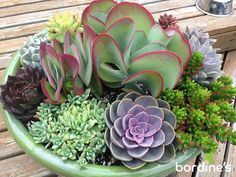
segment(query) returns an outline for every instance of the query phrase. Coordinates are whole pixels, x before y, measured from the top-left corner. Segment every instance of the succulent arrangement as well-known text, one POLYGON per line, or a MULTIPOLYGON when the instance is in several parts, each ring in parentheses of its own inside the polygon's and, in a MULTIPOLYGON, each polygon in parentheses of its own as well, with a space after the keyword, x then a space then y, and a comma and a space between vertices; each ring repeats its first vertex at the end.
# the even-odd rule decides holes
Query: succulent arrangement
POLYGON ((175 17, 166 14, 162 15, 157 24, 151 14, 143 6, 136 3, 124 2, 118 3, 112 0, 96 0, 89 4, 81 15, 76 12, 67 12, 53 16, 48 22, 47 31, 32 37, 29 41, 20 51, 21 68, 17 72, 15 76, 8 76, 7 82, 1 86, 0 96, 3 108, 25 124, 31 137, 35 143, 43 145, 63 160, 69 160, 77 162, 78 166, 85 167, 89 164, 124 166, 132 170, 140 169, 148 163, 157 162, 156 164, 168 163, 175 159, 178 152, 187 150, 194 147, 200 148, 204 153, 214 153, 217 149, 217 142, 229 142, 236 145, 236 132, 231 129, 230 123, 236 122, 236 114, 233 107, 232 102, 236 95, 236 89, 232 85, 232 80, 225 76, 221 68, 222 61, 221 56, 213 46, 215 42, 209 35, 199 28, 181 30, 175 17))

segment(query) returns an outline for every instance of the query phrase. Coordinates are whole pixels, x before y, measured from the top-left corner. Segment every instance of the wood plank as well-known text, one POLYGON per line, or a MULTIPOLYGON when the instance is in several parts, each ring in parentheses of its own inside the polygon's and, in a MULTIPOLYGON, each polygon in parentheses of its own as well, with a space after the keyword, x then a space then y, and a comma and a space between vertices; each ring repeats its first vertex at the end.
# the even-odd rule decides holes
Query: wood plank
MULTIPOLYGON (((231 170, 226 170, 225 168, 224 174, 221 175, 224 177, 235 177, 236 171, 236 161, 235 157, 236 151, 236 146, 234 146, 230 144, 228 144, 229 146, 228 153, 228 157, 226 157, 226 161, 228 165, 230 165, 231 170)), ((236 50, 229 52, 226 59, 225 64, 225 68, 227 68, 227 70, 225 72, 226 75, 233 77, 233 85, 236 86, 236 59, 235 61, 236 55, 236 50)), ((236 132, 236 123, 234 123, 233 128, 236 132)))
POLYGON ((4 69, 8 64, 10 60, 12 57, 13 53, 10 53, 6 54, 0 54, 0 69, 4 69))
POLYGON ((47 1, 37 2, 33 4, 26 4, 4 8, 0 10, 0 19, 5 17, 22 14, 48 10, 61 8, 65 7, 69 7, 81 5, 87 4, 91 2, 93 0, 78 0, 80 1, 72 0, 57 0, 55 1, 47 1), (36 7, 38 8, 35 8, 36 7))
POLYGON ((201 16, 205 15, 194 6, 189 6, 191 7, 185 7, 177 9, 164 11, 162 12, 158 12, 153 14, 153 18, 154 17, 156 21, 158 20, 160 15, 164 15, 165 13, 170 14, 171 14, 176 17, 178 21, 185 19, 192 18, 200 16, 201 16))
POLYGON ((2 132, 6 131, 6 127, 1 116, 0 117, 0 132, 2 132))
POLYGON ((13 6, 32 3, 38 2, 45 1, 47 0, 33 0, 35 1, 29 0, 19 0, 21 1, 17 0, 1 0, 0 7, 1 8, 5 8, 3 7, 8 8, 9 6, 13 6))
POLYGON ((233 83, 235 87, 236 85, 236 50, 229 52, 226 58, 224 66, 225 75, 231 76, 233 79, 233 83))
POLYGON ((22 155, 21 155, 10 158, 0 161, 0 176, 3 177, 14 177, 18 176, 23 177, 56 177, 56 175, 51 172, 37 163, 32 159, 25 154, 24 154, 22 155))
MULTIPOLYGON (((0 21, 0 29, 14 26, 26 24, 32 23, 40 22, 45 21, 53 14, 61 12, 67 10, 75 10, 80 12, 81 14, 83 10, 87 5, 82 5, 84 6, 80 6, 65 8, 50 10, 42 12, 29 13, 25 14, 8 17, 7 20, 0 21)), ((175 0, 175 3, 174 3, 170 1, 166 1, 155 3, 153 3, 145 5, 145 6, 151 13, 160 12, 172 9, 175 9, 188 6, 194 4, 194 0, 190 0, 185 3, 184 3, 180 0, 175 0)))
POLYGON ((0 135, 0 160, 6 159, 11 157, 19 155, 24 153, 19 147, 11 136, 8 131, 4 131, 6 132, 1 132, 0 135))
MULTIPOLYGON (((146 8, 152 13, 166 11, 168 10, 181 8, 190 6, 194 6, 195 4, 195 0, 188 0, 183 3, 183 0, 177 0, 161 1, 156 1, 152 2, 152 3, 147 0, 143 0, 138 3, 146 4, 145 5, 145 9, 146 8)), ((130 0, 131 3, 132 0, 130 0)))
MULTIPOLYGON (((235 177, 236 171, 236 160, 235 156, 236 152, 236 146, 234 146, 230 144, 229 147, 229 153, 228 153, 229 155, 227 161, 226 165, 227 164, 228 164, 230 168, 230 170, 227 170, 226 168, 224 175, 224 177, 235 177)), ((233 127, 233 128, 236 132, 236 122, 233 127)), ((236 55, 235 56, 236 58, 236 55)))
MULTIPOLYGON (((214 153, 213 158, 214 163, 213 165, 215 166, 222 165, 224 161, 224 156, 226 148, 226 144, 218 143, 219 148, 218 149, 216 153, 214 153)), ((213 177, 220 177, 221 172, 216 170, 215 171, 211 170, 213 171, 209 170, 211 171, 197 171, 196 176, 213 177)), ((203 161, 199 163, 199 165, 203 165, 203 162, 205 166, 211 165, 205 160, 204 159, 204 155, 202 155, 202 157, 203 161)))
POLYGON ((36 33, 41 31, 43 29, 47 27, 46 22, 42 22, 40 23, 36 23, 24 25, 12 27, 11 27, 9 32, 9 28, 7 28, 0 30, 0 41, 19 37, 32 35, 36 33))
POLYGON ((188 19, 179 21, 179 25, 184 28, 186 26, 192 27, 196 26, 200 26, 204 27, 206 31, 207 31, 212 35, 217 35, 228 32, 235 31, 236 31, 236 15, 234 12, 234 15, 222 18, 210 16, 206 16, 208 15, 192 18, 188 19))
MULTIPOLYGON (((6 131, 6 127, 3 120, 2 116, 0 114, 0 133, 6 131)), ((3 71, 2 69, 0 72, 0 81, 2 79, 3 71)))
MULTIPOLYGON (((192 175, 192 171, 186 172, 185 171, 177 173, 175 177, 191 177, 192 175)), ((191 166, 195 165, 196 159, 196 158, 193 159, 187 164, 191 166)))
POLYGON ((41 22, 45 21, 46 22, 49 18, 51 16, 54 14, 66 11, 78 11, 79 13, 83 13, 82 12, 87 5, 78 5, 80 6, 66 7, 58 9, 54 9, 40 12, 35 12, 31 13, 23 14, 20 15, 7 17, 7 20, 0 20, 0 29, 16 26, 33 23, 41 22))
POLYGON ((27 40, 27 37, 21 37, 16 39, 12 39, 1 41, 0 42, 0 54, 4 53, 11 52, 15 51, 21 47, 19 46, 23 46, 27 40))
POLYGON ((222 34, 216 35, 213 37, 218 40, 216 41, 218 42, 216 42, 214 47, 220 49, 219 52, 223 52, 228 51, 235 49, 236 49, 236 31, 230 31, 232 32, 227 32, 222 34))

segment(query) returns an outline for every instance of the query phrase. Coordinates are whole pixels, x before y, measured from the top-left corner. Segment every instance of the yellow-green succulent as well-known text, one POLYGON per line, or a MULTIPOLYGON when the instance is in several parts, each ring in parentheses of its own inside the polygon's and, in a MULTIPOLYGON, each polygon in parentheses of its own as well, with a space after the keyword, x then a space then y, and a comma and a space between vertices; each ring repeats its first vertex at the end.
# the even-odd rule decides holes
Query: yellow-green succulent
POLYGON ((81 21, 81 15, 75 12, 65 12, 57 14, 56 14, 52 17, 49 20, 47 25, 48 33, 48 40, 51 41, 54 39, 56 39, 60 41, 62 43, 64 42, 64 38, 65 32, 69 31, 70 33, 74 35, 78 32, 83 32, 83 29, 81 21))

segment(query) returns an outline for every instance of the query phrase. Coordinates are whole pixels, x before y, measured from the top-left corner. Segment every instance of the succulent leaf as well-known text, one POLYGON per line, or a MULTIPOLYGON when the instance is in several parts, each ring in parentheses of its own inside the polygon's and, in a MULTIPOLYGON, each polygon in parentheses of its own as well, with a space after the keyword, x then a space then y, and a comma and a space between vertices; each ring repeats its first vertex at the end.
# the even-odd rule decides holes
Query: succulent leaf
POLYGON ((93 55, 95 59, 95 67, 101 79, 102 79, 106 82, 120 82, 123 80, 118 76, 122 75, 124 78, 124 74, 122 74, 126 72, 124 59, 121 52, 119 47, 113 37, 107 34, 102 34, 98 36, 94 42, 93 49, 93 55), (119 68, 118 69, 111 67, 114 65, 119 68), (111 74, 107 74, 109 73, 113 73, 113 75, 111 74), (115 76, 114 78, 111 76, 115 76))
POLYGON ((185 38, 183 34, 178 30, 169 28, 165 31, 169 34, 172 33, 170 42, 168 43, 167 48, 169 51, 174 52, 181 58, 182 62, 182 66, 185 67, 186 67, 190 59, 192 54, 191 49, 189 43, 185 38))
POLYGON ((116 21, 107 28, 106 33, 110 34, 116 41, 120 47, 120 49, 123 55, 125 56, 124 59, 127 66, 129 63, 129 58, 131 46, 132 46, 131 43, 133 40, 134 35, 135 31, 135 25, 134 21, 130 18, 125 17, 116 21))
POLYGON ((135 21, 136 27, 137 30, 141 30, 145 32, 147 34, 148 32, 155 23, 155 21, 151 14, 142 6, 136 3, 122 2, 118 4, 113 8, 112 8, 107 17, 106 22, 106 26, 110 26, 114 21, 116 21, 121 18, 125 17, 129 17, 135 21))
POLYGON ((146 86, 150 91, 153 96, 156 97, 160 94, 164 87, 164 82, 162 77, 159 72, 148 70, 144 70, 135 74, 130 76, 130 77, 123 81, 123 84, 130 84, 138 82, 141 82, 145 84, 146 86))
POLYGON ((179 79, 182 74, 182 70, 181 61, 179 57, 175 54, 167 51, 154 51, 156 52, 152 52, 144 54, 134 59, 130 66, 129 71, 129 72, 134 74, 143 70, 152 70, 160 73, 163 78, 164 84, 164 89, 168 88, 172 89, 175 86, 179 79))
POLYGON ((94 1, 83 11, 82 18, 82 24, 85 25, 89 25, 95 30, 97 34, 104 32, 105 28, 105 23, 107 16, 107 15, 111 8, 112 8, 117 4, 115 1, 111 0, 103 0, 101 1, 94 1))
POLYGON ((147 36, 145 32, 141 30, 136 30, 135 32, 133 41, 131 49, 131 55, 135 52, 147 45, 149 43, 148 40, 147 36))

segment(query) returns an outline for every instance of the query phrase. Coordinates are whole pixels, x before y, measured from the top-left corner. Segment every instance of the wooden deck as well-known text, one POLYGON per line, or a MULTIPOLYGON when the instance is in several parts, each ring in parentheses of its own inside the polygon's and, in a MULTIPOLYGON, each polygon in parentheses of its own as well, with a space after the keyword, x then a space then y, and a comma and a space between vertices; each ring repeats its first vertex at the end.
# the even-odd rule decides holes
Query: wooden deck
MULTIPOLYGON (((42 29, 46 27, 46 22, 51 15, 59 12, 71 10, 82 12, 83 10, 92 0, 0 0, 0 75, 2 75, 3 71, 12 55, 12 54, 26 42, 28 36, 38 32, 42 29)), ((212 36, 218 40, 216 47, 221 49, 221 51, 224 55, 224 70, 226 74, 234 77, 234 84, 236 87, 236 14, 226 18, 221 18, 206 16, 195 8, 195 0, 139 0, 128 0, 131 1, 135 1, 144 4, 147 9, 153 13, 156 20, 160 14, 168 13, 178 17, 180 27, 198 25, 203 26, 206 31, 212 36)), ((0 177, 53 177, 57 175, 43 167, 29 157, 20 149, 7 130, 0 116, 0 177)), ((173 174, 172 177, 225 177, 236 177, 236 148, 229 144, 220 144, 218 152, 214 155, 214 161, 215 165, 221 165, 225 162, 231 166, 231 172, 227 172, 224 168, 222 172, 202 172, 198 171, 173 174)), ((196 159, 192 160, 189 164, 191 165, 204 163, 200 156, 196 159)), ((234 0, 234 8, 236 8, 236 3, 234 0)))

